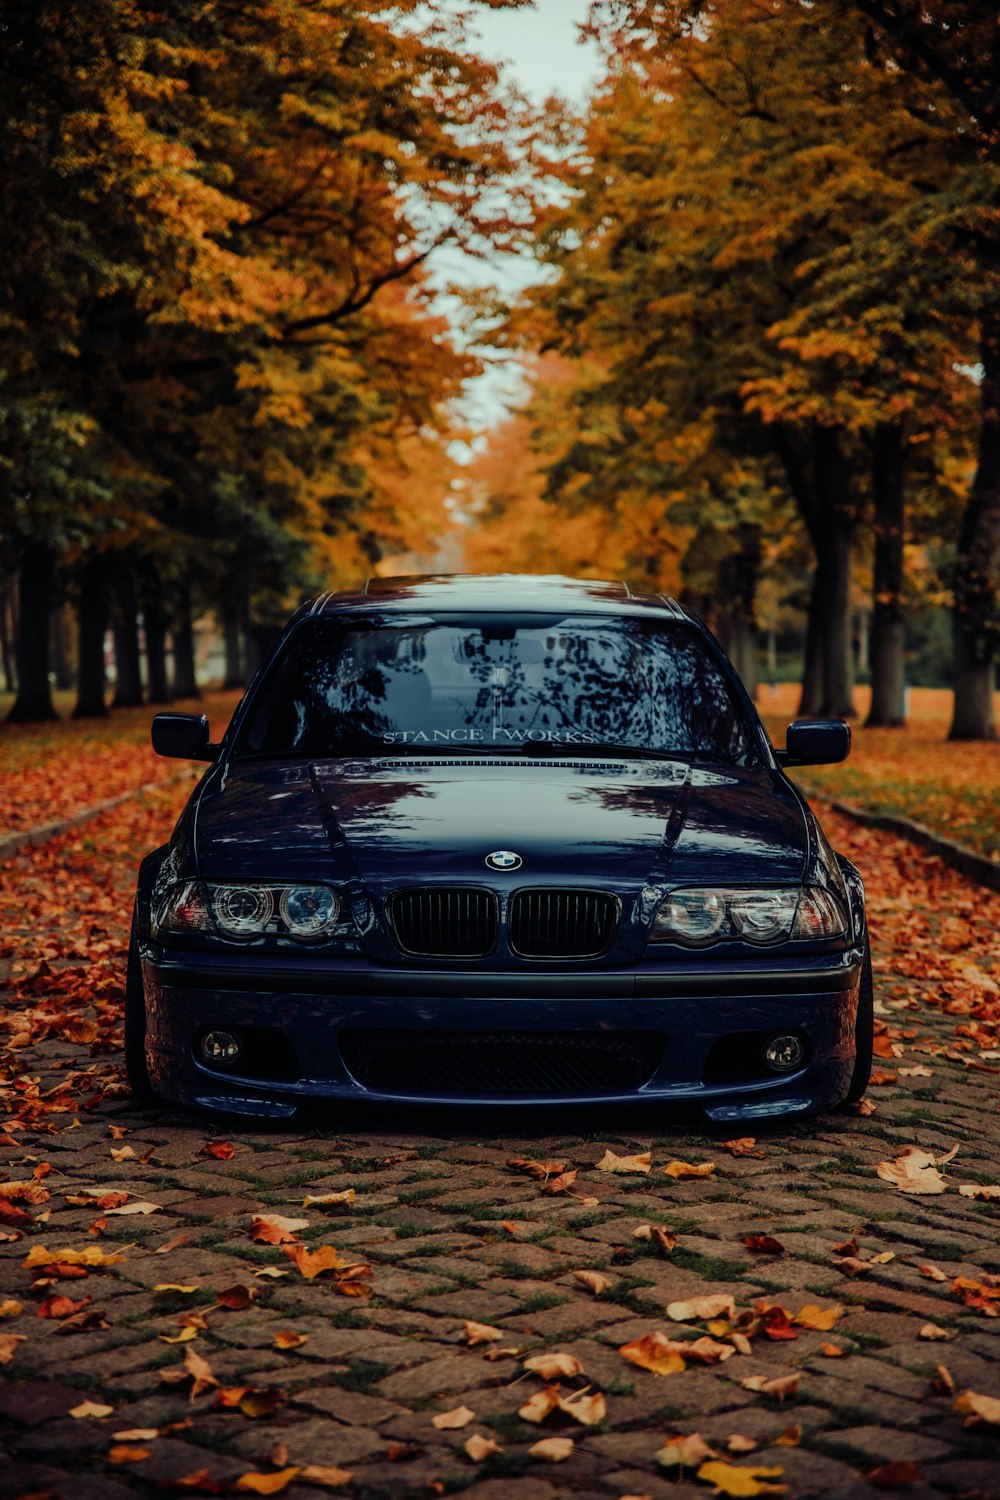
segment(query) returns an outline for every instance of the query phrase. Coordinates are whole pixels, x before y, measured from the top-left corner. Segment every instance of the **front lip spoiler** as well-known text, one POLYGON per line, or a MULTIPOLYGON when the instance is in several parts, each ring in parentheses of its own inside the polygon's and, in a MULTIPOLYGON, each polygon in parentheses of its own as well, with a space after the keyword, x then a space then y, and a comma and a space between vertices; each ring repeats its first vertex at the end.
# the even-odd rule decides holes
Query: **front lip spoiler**
POLYGON ((848 951, 836 965, 736 969, 706 969, 649 973, 587 972, 546 973, 412 970, 393 971, 368 968, 322 971, 273 966, 217 968, 181 960, 157 959, 146 964, 151 977, 159 985, 236 991, 388 997, 567 999, 642 998, 700 995, 753 996, 778 993, 808 994, 850 990, 858 980, 862 955, 848 951))

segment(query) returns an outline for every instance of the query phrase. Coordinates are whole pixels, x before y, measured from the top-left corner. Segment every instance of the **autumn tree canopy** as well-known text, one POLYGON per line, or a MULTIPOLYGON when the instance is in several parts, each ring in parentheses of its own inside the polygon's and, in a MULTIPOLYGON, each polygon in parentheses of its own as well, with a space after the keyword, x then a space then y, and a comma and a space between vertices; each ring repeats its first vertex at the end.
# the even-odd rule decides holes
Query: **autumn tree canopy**
MULTIPOLYGON (((645 574, 674 567, 679 544, 685 591, 727 637, 738 662, 748 654, 762 569, 790 566, 803 545, 812 555, 802 710, 811 713, 852 713, 850 606, 861 560, 872 571, 872 723, 902 722, 905 542, 930 545, 948 561, 939 583, 954 602, 957 736, 989 736, 997 622, 997 478, 981 447, 995 417, 990 350, 995 287, 996 179, 992 24, 970 3, 961 38, 916 6, 867 4, 819 8, 788 0, 594 0, 588 30, 602 48, 607 69, 562 163, 563 201, 541 223, 537 254, 551 272, 507 322, 508 338, 529 350, 551 350, 572 363, 576 380, 556 393, 561 438, 551 441, 552 389, 539 380, 524 418, 535 431, 539 500, 559 516, 591 516, 595 570, 601 571, 599 515, 615 517, 620 553, 630 549, 621 529, 652 554, 645 574), (972 482, 977 431, 981 435, 978 479, 972 482)), ((486 536, 522 511, 489 492, 484 498, 486 536)))
POLYGON ((22 616, 18 717, 48 712, 48 609, 56 587, 76 589, 81 605, 80 711, 102 711, 104 608, 113 597, 125 663, 135 656, 136 603, 143 605, 153 697, 163 696, 161 637, 169 624, 181 659, 195 604, 267 628, 304 586, 363 573, 380 551, 427 544, 445 525, 448 406, 476 365, 431 306, 424 269, 436 245, 456 241, 477 254, 505 246, 524 186, 496 194, 512 172, 519 133, 517 111, 499 93, 496 68, 473 55, 460 18, 428 20, 415 0, 283 0, 251 7, 186 0, 156 12, 127 0, 101 0, 70 11, 44 0, 26 9, 5 0, 0 172, 6 243, 0 292, 0 514, 5 568, 20 571, 22 616))

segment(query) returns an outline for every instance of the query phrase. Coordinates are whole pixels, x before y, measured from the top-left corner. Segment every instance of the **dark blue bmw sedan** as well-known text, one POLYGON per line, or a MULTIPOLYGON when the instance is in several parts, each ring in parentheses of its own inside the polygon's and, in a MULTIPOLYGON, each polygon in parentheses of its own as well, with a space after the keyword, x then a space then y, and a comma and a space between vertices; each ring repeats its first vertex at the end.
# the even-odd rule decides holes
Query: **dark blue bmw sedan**
POLYGON ((775 752, 747 694, 709 631, 682 607, 661 597, 634 597, 624 585, 512 576, 374 580, 361 593, 328 595, 299 610, 241 702, 220 745, 210 744, 206 718, 159 714, 152 737, 159 753, 211 762, 167 843, 140 865, 125 998, 127 1069, 135 1094, 244 1114, 283 1118, 308 1099, 510 1104, 642 1100, 701 1106, 712 1121, 739 1122, 807 1113, 862 1097, 872 1064, 872 983, 862 883, 856 868, 834 852, 783 766, 843 760, 851 738, 842 722, 796 722, 775 752))

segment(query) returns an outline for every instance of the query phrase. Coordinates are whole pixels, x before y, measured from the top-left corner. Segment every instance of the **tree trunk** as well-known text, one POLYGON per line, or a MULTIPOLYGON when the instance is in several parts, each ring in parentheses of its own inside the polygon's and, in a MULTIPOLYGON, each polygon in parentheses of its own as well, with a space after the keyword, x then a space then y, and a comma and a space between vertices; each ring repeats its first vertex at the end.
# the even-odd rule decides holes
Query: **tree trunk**
POLYGON ((173 701, 168 680, 166 657, 166 619, 159 601, 147 597, 144 601, 143 613, 145 632, 149 702, 153 704, 165 704, 173 701))
POLYGON ((66 606, 61 603, 51 611, 51 624, 53 648, 53 657, 52 661, 56 688, 62 691, 69 691, 74 686, 74 675, 71 663, 69 635, 67 627, 66 606))
POLYGON ((820 713, 823 717, 842 718, 853 717, 856 712, 852 698, 853 668, 850 624, 851 545, 856 516, 852 498, 850 469, 838 429, 816 426, 813 435, 814 474, 817 501, 818 555, 823 586, 822 609, 820 618, 823 695, 820 713))
POLYGON ((874 502, 874 590, 871 637, 871 707, 866 723, 870 726, 899 726, 905 723, 904 689, 905 685, 905 625, 903 607, 905 502, 904 487, 904 446, 899 426, 879 423, 874 432, 872 483, 874 502))
POLYGON ((724 600, 728 627, 727 651, 748 693, 756 698, 758 677, 758 651, 756 609, 756 596, 762 556, 760 527, 745 522, 738 527, 738 548, 723 561, 718 570, 719 587, 724 600))
POLYGON ((190 596, 185 592, 179 606, 179 614, 173 633, 174 663, 174 696, 185 699, 201 698, 196 678, 195 643, 190 596))
POLYGON ((16 675, 14 663, 14 630, 15 606, 14 602, 15 588, 14 580, 8 579, 0 583, 0 659, 2 663, 6 692, 16 692, 16 675))
POLYGON ((123 555, 116 558, 114 570, 114 587, 116 610, 113 628, 116 674, 115 690, 112 707, 140 707, 143 701, 141 671, 141 660, 138 627, 138 605, 134 573, 129 558, 123 555))
POLYGON ((49 680, 50 616, 54 569, 54 555, 50 547, 34 540, 26 545, 21 563, 19 588, 18 673, 18 692, 7 722, 45 721, 58 718, 52 700, 49 680))
POLYGON ((93 554, 86 562, 81 583, 78 607, 78 652, 77 701, 73 711, 73 718, 107 717, 108 713, 105 697, 104 641, 107 623, 107 604, 105 560, 101 554, 93 554))
POLYGON ((994 687, 998 616, 997 576, 1000 565, 1000 309, 992 309, 982 316, 981 355, 984 373, 980 389, 981 413, 977 470, 963 516, 954 573, 953 636, 954 658, 954 708, 949 740, 990 740, 996 737, 992 698, 994 687))
POLYGON ((247 680, 243 670, 241 656, 241 633, 239 621, 235 616, 227 614, 224 621, 225 667, 225 679, 223 684, 225 688, 234 688, 243 686, 247 680))
POLYGON ((819 716, 822 708, 823 697, 822 620, 825 585, 822 562, 817 557, 811 588, 807 619, 800 700, 796 717, 810 718, 819 716))

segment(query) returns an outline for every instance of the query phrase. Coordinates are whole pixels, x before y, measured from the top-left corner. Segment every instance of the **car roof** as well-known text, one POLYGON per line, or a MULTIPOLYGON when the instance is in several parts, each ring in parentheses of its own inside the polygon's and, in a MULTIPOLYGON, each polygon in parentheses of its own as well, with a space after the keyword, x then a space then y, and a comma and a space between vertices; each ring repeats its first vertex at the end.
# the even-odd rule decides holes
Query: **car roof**
POLYGON ((660 595, 636 595, 622 582, 570 578, 557 575, 511 574, 435 574, 369 578, 361 590, 323 594, 299 611, 319 616, 353 609, 426 607, 430 609, 493 612, 569 609, 579 612, 607 614, 636 614, 654 611, 672 618, 693 621, 692 616, 675 601, 660 595))

